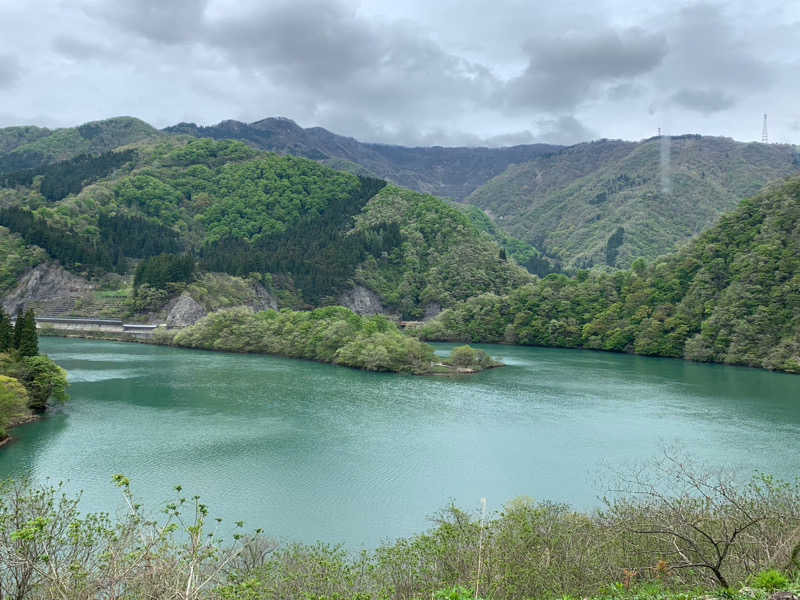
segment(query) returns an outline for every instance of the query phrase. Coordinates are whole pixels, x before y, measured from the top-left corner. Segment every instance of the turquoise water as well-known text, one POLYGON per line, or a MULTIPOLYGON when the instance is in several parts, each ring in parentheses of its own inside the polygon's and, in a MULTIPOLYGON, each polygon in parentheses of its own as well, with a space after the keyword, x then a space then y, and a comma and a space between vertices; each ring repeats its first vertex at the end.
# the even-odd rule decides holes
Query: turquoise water
POLYGON ((607 464, 616 469, 658 454, 662 445, 677 443, 701 458, 748 473, 757 468, 788 478, 800 473, 800 377, 750 369, 584 351, 496 346, 481 346, 509 366, 462 378, 427 378, 362 372, 323 364, 265 356, 225 354, 122 343, 43 338, 40 347, 70 372, 71 402, 42 421, 13 431, 17 441, 0 451, 0 475, 68 481, 70 490, 84 490, 82 505, 86 510, 121 511, 123 502, 110 477, 119 472, 131 478, 134 492, 145 505, 156 508, 173 497, 173 486, 180 483, 189 494, 200 494, 214 514, 287 540, 341 542, 354 549, 427 529, 430 516, 453 500, 463 508, 476 508, 483 496, 495 510, 518 495, 565 501, 583 509, 597 505, 607 464))

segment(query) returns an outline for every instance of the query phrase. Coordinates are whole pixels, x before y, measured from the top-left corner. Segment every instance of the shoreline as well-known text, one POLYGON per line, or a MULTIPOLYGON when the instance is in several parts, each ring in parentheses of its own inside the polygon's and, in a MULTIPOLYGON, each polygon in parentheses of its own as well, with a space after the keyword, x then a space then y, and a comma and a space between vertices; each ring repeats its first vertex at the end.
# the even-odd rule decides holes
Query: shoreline
MULTIPOLYGON (((434 340, 422 338, 417 338, 427 343, 458 344, 471 344, 525 348, 537 348, 591 352, 647 358, 678 361, 691 364, 721 367, 731 367, 789 375, 799 375, 800 373, 778 369, 768 369, 764 367, 743 364, 693 360, 689 358, 639 354, 630 352, 580 347, 554 346, 544 346, 516 344, 504 341, 486 342, 467 342, 455 339, 440 339, 434 340)), ((260 353, 237 352, 232 350, 220 350, 197 348, 192 348, 161 343, 145 337, 140 333, 120 332, 97 332, 87 331, 76 334, 76 330, 57 330, 49 328, 39 331, 39 335, 43 337, 56 337, 82 339, 93 339, 103 341, 129 342, 150 345, 171 347, 189 350, 204 350, 214 352, 229 352, 237 354, 262 354, 260 353)), ((264 356, 278 356, 300 360, 309 360, 323 364, 334 364, 334 366, 346 366, 312 359, 265 353, 264 356)), ((461 373, 432 373, 417 375, 443 377, 458 375, 461 373)), ((478 372, 463 374, 476 374, 496 367, 487 367, 478 372)))
POLYGON ((0 440, 0 450, 17 439, 10 433, 14 428, 36 422, 42 419, 42 415, 38 414, 32 414, 16 421, 7 426, 7 435, 4 439, 0 440))

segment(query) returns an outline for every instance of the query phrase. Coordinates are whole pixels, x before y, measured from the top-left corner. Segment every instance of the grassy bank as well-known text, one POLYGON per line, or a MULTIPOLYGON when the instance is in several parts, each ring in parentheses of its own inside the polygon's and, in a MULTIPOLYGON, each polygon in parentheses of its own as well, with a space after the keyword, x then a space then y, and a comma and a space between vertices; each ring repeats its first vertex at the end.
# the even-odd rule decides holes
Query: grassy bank
POLYGON ((0 576, 5 594, 18 600, 45 598, 202 598, 226 600, 248 600, 276 598, 386 600, 445 598, 456 600, 477 597, 504 600, 531 598, 687 599, 692 598, 765 599, 776 590, 800 590, 800 487, 762 476, 736 487, 731 480, 688 468, 684 463, 669 458, 654 471, 655 479, 627 481, 601 509, 586 514, 565 505, 519 498, 486 517, 450 506, 435 516, 430 531, 382 544, 379 548, 353 555, 341 547, 324 544, 278 544, 259 531, 246 535, 242 522, 234 524, 232 537, 222 539, 219 523, 198 497, 187 497, 178 485, 175 498, 152 520, 136 501, 127 478, 114 476, 129 510, 115 520, 106 515, 79 515, 76 499, 63 496, 61 488, 40 488, 10 482, 0 485, 0 576))

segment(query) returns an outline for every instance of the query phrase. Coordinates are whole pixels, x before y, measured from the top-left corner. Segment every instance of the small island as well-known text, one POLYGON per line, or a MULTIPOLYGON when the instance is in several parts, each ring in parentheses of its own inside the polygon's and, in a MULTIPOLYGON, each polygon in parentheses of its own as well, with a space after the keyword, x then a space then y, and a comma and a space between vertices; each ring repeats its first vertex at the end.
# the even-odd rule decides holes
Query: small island
POLYGON ((454 349, 449 358, 443 359, 436 357, 433 347, 400 331, 394 322, 383 316, 361 316, 344 307, 332 306, 309 311, 271 310, 255 312, 247 308, 237 308, 213 312, 191 326, 176 332, 164 329, 155 332, 153 339, 154 343, 190 348, 234 352, 270 354, 317 361, 371 371, 406 373, 418 375, 470 374, 501 365, 483 351, 464 346, 454 349))
POLYGON ((503 363, 494 360, 483 350, 473 348, 468 345, 463 345, 453 349, 448 357, 444 358, 439 362, 434 362, 432 365, 434 375, 452 375, 473 374, 488 369, 504 366, 503 363))

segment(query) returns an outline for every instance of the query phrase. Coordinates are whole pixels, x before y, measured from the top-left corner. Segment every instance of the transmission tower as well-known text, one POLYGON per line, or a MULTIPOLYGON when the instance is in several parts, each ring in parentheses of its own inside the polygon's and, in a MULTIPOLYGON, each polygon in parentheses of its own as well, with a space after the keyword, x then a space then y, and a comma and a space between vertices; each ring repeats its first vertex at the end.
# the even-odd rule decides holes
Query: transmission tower
POLYGON ((761 142, 765 144, 768 143, 768 138, 767 119, 767 115, 766 112, 763 116, 762 138, 761 142))

